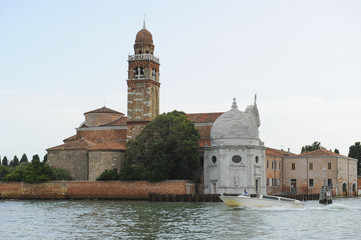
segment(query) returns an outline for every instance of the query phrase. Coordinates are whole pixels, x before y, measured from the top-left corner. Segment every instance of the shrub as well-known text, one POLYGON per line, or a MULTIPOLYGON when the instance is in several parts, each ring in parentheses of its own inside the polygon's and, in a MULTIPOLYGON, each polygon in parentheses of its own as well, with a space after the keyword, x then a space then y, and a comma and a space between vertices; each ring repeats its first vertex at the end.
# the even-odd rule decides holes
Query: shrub
POLYGON ((110 170, 106 170, 95 180, 100 181, 115 180, 119 180, 119 176, 117 170, 117 169, 113 168, 115 169, 110 170))
POLYGON ((71 177, 69 171, 65 169, 57 168, 52 168, 51 171, 52 169, 52 173, 53 177, 52 180, 71 180, 71 177))
POLYGON ((134 180, 146 180, 147 178, 147 172, 145 168, 141 166, 134 164, 130 164, 132 165, 124 165, 121 170, 119 174, 120 181, 121 180, 129 181, 134 180))
POLYGON ((36 183, 40 182, 49 181, 53 176, 52 170, 50 169, 49 165, 41 163, 36 157, 35 159, 33 159, 31 163, 28 163, 24 162, 13 168, 13 171, 12 171, 6 175, 3 179, 5 181, 23 181, 29 183, 36 183))
POLYGON ((7 182, 13 181, 17 181, 18 182, 23 180, 24 176, 24 170, 23 168, 19 168, 17 169, 16 169, 8 174, 2 179, 7 182))
POLYGON ((36 183, 40 182, 49 181, 52 177, 52 171, 49 165, 41 163, 39 159, 33 159, 31 163, 28 165, 24 171, 24 176, 23 181, 29 183, 36 183))

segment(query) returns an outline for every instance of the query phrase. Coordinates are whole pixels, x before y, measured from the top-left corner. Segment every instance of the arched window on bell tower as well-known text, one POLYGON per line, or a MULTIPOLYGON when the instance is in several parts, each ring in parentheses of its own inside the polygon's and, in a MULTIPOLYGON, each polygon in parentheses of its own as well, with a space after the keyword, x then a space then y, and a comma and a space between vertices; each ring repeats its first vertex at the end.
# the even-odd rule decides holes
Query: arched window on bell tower
POLYGON ((144 74, 144 71, 143 67, 136 67, 135 73, 135 77, 136 79, 140 79, 143 78, 144 74))

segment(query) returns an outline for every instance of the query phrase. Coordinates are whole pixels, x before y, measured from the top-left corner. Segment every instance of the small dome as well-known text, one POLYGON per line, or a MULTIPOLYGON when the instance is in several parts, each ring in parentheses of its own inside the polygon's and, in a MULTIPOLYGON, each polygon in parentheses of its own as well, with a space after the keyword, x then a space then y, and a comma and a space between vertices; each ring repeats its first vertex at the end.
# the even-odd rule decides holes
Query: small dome
POLYGON ((146 43, 153 44, 152 34, 145 28, 142 29, 137 33, 135 43, 146 43))
POLYGON ((259 139, 259 132, 258 128, 257 123, 254 118, 253 114, 251 114, 247 111, 243 112, 239 110, 236 103, 234 98, 233 106, 232 104, 232 109, 225 113, 220 116, 214 123, 211 130, 211 140, 225 140, 224 144, 227 143, 227 138, 228 140, 247 139, 259 139))

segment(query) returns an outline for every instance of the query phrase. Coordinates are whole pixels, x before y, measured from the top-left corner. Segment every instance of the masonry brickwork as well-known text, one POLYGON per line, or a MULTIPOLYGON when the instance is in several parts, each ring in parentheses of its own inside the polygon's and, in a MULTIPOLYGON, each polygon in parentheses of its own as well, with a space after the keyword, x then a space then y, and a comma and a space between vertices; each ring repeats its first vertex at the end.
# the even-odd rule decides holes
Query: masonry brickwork
POLYGON ((271 148, 267 148, 265 152, 266 156, 265 162, 266 182, 266 192, 271 195, 276 194, 282 192, 283 187, 282 182, 283 174, 282 176, 283 161, 283 157, 285 156, 289 156, 290 153, 280 150, 273 149, 271 148))
POLYGON ((112 151, 111 150, 105 151, 93 150, 95 151, 89 151, 89 179, 87 180, 93 181, 97 179, 105 170, 115 169, 120 170, 122 165, 123 165, 125 157, 125 153, 124 152, 112 151))
POLYGON ((127 128, 125 127, 114 128, 110 127, 106 128, 106 127, 101 128, 96 130, 89 129, 83 130, 85 129, 80 129, 77 131, 77 135, 78 139, 84 138, 89 140, 98 142, 111 141, 115 141, 120 139, 124 139, 123 142, 126 142, 127 128))
POLYGON ((70 173, 70 175, 73 179, 88 180, 88 151, 85 149, 76 149, 72 150, 58 150, 48 151, 48 159, 50 167, 67 169, 70 173))
POLYGON ((0 198, 7 199, 148 199, 149 193, 168 194, 187 194, 194 193, 194 185, 184 180, 173 180, 171 181, 165 181, 156 183, 152 183, 145 181, 124 182, 120 181, 58 181, 35 184, 29 184, 21 182, 9 182, 11 183, 0 182, 0 198))

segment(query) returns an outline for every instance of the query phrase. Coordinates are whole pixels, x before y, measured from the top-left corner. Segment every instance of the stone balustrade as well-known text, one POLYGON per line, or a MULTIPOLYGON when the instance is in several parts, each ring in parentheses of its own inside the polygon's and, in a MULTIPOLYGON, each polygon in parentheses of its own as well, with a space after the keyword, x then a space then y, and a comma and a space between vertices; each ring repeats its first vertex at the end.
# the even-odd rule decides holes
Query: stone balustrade
POLYGON ((129 61, 140 60, 151 60, 157 63, 159 63, 159 58, 158 58, 151 54, 138 54, 136 55, 128 55, 128 59, 129 61))

